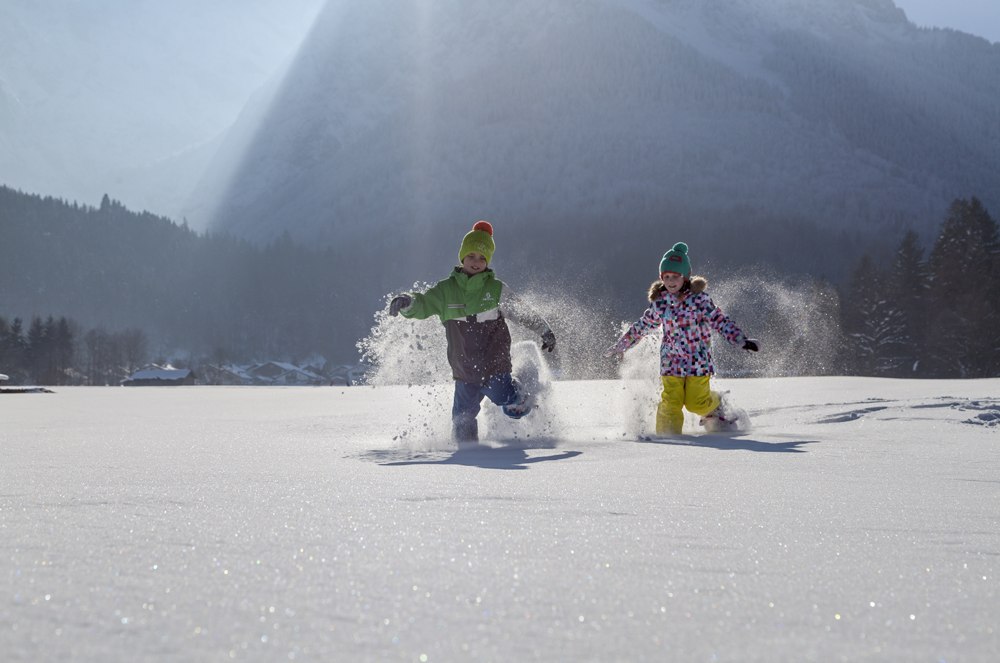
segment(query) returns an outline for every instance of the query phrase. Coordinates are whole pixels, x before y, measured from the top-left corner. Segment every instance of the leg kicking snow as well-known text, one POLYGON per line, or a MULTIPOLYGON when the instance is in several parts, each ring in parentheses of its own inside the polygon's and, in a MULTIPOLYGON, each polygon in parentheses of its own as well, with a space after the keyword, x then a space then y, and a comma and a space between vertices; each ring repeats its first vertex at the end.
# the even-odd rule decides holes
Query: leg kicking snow
POLYGON ((699 422, 707 432, 714 433, 745 432, 750 430, 750 420, 746 411, 735 406, 727 392, 721 392, 719 405, 716 409, 702 417, 699 422))
POLYGON ((511 350, 516 396, 502 408, 505 415, 514 419, 519 419, 527 415, 537 407, 541 395, 548 387, 549 380, 543 378, 544 368, 543 360, 539 347, 532 341, 522 341, 513 345, 511 350))

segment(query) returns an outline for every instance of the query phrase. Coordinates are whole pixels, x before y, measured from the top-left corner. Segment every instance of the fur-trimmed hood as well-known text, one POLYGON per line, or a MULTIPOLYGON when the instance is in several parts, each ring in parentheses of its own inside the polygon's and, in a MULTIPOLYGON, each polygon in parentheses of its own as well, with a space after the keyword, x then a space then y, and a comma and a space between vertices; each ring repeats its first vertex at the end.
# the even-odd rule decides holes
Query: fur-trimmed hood
MULTIPOLYGON (((692 294, 698 294, 707 291, 707 279, 701 276, 693 276, 690 280, 686 281, 680 292, 681 295, 692 294)), ((661 280, 656 280, 650 286, 648 293, 648 297, 649 301, 655 301, 665 289, 665 286, 661 280)))

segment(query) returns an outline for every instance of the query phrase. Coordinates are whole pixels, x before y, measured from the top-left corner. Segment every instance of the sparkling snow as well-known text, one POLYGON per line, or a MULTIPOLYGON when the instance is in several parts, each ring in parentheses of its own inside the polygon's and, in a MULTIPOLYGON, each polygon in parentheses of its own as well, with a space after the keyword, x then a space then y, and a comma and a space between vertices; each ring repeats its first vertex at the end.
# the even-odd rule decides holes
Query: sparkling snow
POLYGON ((298 388, 256 387, 60 388, 54 394, 0 395, 0 650, 5 661, 305 660, 404 661, 509 660, 803 661, 862 660, 995 661, 1000 651, 1000 381, 914 381, 849 378, 717 379, 754 418, 755 430, 734 438, 693 434, 662 443, 636 441, 637 417, 651 421, 651 381, 556 382, 545 405, 517 426, 484 414, 487 442, 481 450, 455 451, 448 440, 449 385, 298 388))

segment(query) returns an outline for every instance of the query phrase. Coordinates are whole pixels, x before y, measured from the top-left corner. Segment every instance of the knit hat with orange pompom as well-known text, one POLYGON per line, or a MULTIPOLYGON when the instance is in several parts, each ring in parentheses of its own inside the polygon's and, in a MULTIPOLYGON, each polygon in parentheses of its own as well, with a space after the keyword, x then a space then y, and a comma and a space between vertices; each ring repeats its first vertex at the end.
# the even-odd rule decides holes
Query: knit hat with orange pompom
POLYGON ((461 263, 466 256, 473 252, 482 254, 486 259, 487 263, 491 262, 493 254, 495 250, 495 244, 493 238, 493 227, 488 221, 480 220, 475 223, 472 230, 464 236, 459 253, 459 262, 461 263))

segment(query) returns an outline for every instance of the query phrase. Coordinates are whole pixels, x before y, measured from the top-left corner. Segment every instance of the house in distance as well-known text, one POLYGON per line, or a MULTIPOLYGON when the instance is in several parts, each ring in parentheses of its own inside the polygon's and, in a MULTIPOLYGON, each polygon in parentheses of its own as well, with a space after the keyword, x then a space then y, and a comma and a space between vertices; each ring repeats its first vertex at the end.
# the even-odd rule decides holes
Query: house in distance
POLYGON ((121 383, 124 386, 169 386, 194 385, 196 377, 193 371, 189 369, 178 369, 168 365, 164 366, 151 365, 137 371, 121 383))

